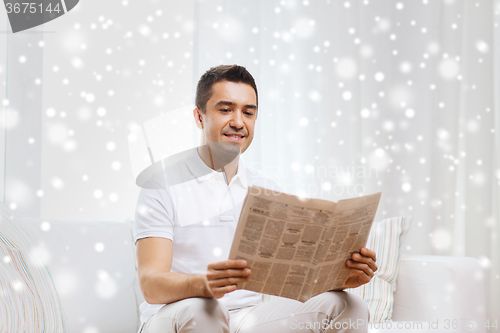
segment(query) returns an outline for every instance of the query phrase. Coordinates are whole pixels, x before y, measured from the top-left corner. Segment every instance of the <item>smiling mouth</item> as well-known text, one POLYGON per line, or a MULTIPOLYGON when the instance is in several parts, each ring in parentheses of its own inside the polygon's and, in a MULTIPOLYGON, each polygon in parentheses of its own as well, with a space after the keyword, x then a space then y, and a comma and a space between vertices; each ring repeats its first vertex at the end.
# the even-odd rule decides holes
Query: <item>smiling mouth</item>
POLYGON ((230 138, 237 139, 241 139, 245 136, 239 135, 234 135, 224 134, 225 136, 230 138))

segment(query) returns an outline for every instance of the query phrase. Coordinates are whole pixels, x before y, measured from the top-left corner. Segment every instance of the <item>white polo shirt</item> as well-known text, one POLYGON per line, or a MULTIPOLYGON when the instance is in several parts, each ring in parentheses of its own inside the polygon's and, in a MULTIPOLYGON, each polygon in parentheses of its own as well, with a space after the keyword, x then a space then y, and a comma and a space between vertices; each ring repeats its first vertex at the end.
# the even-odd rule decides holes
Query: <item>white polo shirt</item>
MULTIPOLYGON (((171 272, 190 274, 205 274, 209 263, 228 259, 229 253, 244 199, 249 185, 255 185, 279 191, 278 186, 272 181, 260 177, 255 173, 246 169, 240 155, 237 173, 227 186, 224 175, 209 168, 194 149, 194 152, 156 179, 158 189, 141 189, 137 204, 133 233, 135 243, 139 239, 149 237, 160 237, 171 239, 173 243, 173 258, 171 272), (164 186, 165 178, 172 180, 170 174, 183 175, 184 180, 192 179, 172 186, 164 186)), ((261 303, 261 294, 245 290, 237 290, 227 294, 219 300, 229 309, 241 308, 261 303)), ((141 324, 146 321, 164 305, 144 303, 140 305, 141 315, 141 324)), ((168 181, 172 184, 177 181, 168 181)))

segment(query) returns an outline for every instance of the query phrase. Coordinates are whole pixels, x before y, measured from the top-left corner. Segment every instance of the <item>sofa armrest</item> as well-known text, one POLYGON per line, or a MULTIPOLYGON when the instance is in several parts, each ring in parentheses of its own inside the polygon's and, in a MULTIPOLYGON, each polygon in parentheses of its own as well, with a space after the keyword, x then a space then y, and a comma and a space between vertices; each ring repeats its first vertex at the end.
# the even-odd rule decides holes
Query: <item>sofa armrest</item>
MULTIPOLYGON (((486 315, 485 274, 483 268, 476 259, 467 257, 435 256, 420 255, 416 256, 402 256, 394 298, 393 321, 421 321, 438 320, 442 322, 446 320, 473 320, 480 330, 486 321, 486 315)), ((467 327, 463 331, 472 332, 467 327)))

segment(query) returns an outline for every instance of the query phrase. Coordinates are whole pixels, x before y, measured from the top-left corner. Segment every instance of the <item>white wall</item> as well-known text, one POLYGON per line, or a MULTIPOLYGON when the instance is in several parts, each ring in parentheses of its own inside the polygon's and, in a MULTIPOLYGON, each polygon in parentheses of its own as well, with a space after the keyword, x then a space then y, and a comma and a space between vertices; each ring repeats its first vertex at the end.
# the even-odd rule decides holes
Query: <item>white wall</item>
POLYGON ((40 217, 50 219, 85 220, 121 220, 133 216, 138 190, 131 167, 127 139, 131 129, 163 113, 193 103, 192 63, 193 23, 194 8, 193 1, 173 2, 148 1, 148 2, 119 1, 81 1, 77 7, 62 17, 27 32, 11 34, 5 11, 0 11, 0 40, 0 102, 8 97, 12 112, 7 110, 0 104, 1 118, 7 120, 7 126, 0 126, 0 196, 20 217, 40 217))
MULTIPOLYGON (((0 34, 0 100, 0 123, 3 121, 5 113, 5 108, 2 103, 5 99, 6 87, 6 44, 7 34, 0 34)), ((3 203, 5 194, 4 189, 5 155, 5 127, 0 125, 0 199, 3 203)), ((6 31, 8 22, 7 21, 7 16, 5 11, 0 11, 0 31, 6 31)))
POLYGON ((45 34, 44 69, 42 164, 41 172, 43 193, 41 211, 41 218, 80 220, 121 220, 133 216, 138 190, 131 170, 127 140, 130 129, 162 113, 193 103, 192 68, 193 1, 171 2, 150 1, 146 2, 122 1, 81 1, 75 9, 63 17, 45 25, 45 29, 54 32, 45 34))
POLYGON ((3 120, 4 142, 4 200, 18 215, 28 217, 38 217, 40 210, 40 199, 36 194, 40 188, 41 178, 40 172, 41 166, 41 116, 43 51, 43 27, 36 27, 27 32, 12 34, 9 26, 5 25, 6 29, 3 33, 5 37, 4 43, 5 85, 2 120, 3 120))

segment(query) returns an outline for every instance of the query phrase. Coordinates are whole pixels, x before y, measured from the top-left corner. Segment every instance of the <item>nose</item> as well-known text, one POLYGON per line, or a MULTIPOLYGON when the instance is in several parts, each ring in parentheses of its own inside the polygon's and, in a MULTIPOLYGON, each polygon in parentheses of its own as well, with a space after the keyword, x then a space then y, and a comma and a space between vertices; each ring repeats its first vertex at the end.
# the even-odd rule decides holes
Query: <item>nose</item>
POLYGON ((232 117, 230 121, 229 126, 233 128, 234 129, 240 130, 241 129, 244 127, 242 112, 238 110, 238 111, 232 113, 232 117))

